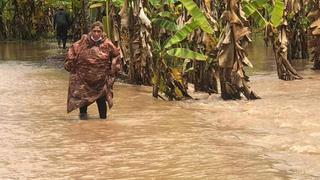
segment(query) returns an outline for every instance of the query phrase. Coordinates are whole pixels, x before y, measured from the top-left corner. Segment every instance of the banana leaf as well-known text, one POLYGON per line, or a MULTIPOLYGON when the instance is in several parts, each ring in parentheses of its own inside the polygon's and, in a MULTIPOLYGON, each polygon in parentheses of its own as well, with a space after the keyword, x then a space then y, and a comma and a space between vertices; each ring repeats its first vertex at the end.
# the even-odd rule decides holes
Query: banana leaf
POLYGON ((208 58, 208 56, 195 52, 189 49, 181 48, 174 48, 169 50, 168 49, 167 53, 172 56, 178 57, 179 58, 190 59, 194 59, 200 61, 206 61, 208 58))
POLYGON ((177 32, 176 33, 174 36, 172 36, 170 40, 166 43, 165 48, 168 48, 175 44, 176 44, 182 41, 192 32, 197 28, 198 28, 198 24, 196 22, 192 21, 192 22, 187 24, 181 29, 177 32))
POLYGON ((158 18, 156 18, 152 20, 152 24, 153 23, 158 26, 167 30, 172 31, 177 31, 178 29, 177 25, 175 24, 176 23, 169 20, 158 18))
MULTIPOLYGON (((261 14, 257 8, 257 5, 255 5, 249 2, 244 2, 243 11, 244 11, 246 16, 249 17, 249 16, 253 17, 256 22, 258 22, 259 27, 263 28, 267 25, 267 21, 261 14)), ((259 4, 262 5, 264 4, 259 4)))
POLYGON ((104 4, 100 2, 96 3, 94 3, 89 6, 91 9, 95 8, 102 7, 104 4))
POLYGON ((158 0, 149 0, 149 2, 153 7, 158 8, 161 6, 160 1, 158 0))
POLYGON ((175 15, 173 13, 166 11, 162 12, 161 13, 160 11, 159 16, 164 17, 171 18, 175 15))
POLYGON ((271 13, 271 21, 275 27, 278 27, 281 23, 283 18, 283 14, 285 7, 284 2, 281 0, 275 0, 275 7, 274 7, 272 12, 271 13))
POLYGON ((189 13, 192 17, 197 23, 201 28, 204 31, 210 34, 213 34, 214 31, 207 19, 195 2, 192 0, 180 0, 186 9, 187 9, 189 13))

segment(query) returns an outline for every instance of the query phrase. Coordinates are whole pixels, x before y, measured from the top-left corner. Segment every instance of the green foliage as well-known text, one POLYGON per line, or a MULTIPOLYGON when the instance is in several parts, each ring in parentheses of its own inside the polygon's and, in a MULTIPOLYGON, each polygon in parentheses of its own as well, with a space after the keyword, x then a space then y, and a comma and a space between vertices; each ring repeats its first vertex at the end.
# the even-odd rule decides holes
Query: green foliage
POLYGON ((205 16, 197 5, 193 0, 180 0, 184 6, 188 11, 188 12, 192 17, 196 23, 200 26, 202 30, 210 34, 212 34, 214 32, 213 29, 208 21, 205 16))
POLYGON ((46 2, 48 6, 59 7, 61 5, 62 5, 69 8, 71 7, 72 3, 76 4, 78 4, 76 3, 81 4, 75 0, 47 0, 46 2))
POLYGON ((180 58, 189 59, 193 59, 201 61, 206 61, 208 57, 207 56, 193 51, 185 48, 175 48, 168 50, 167 53, 172 56, 174 56, 180 58))
POLYGON ((178 29, 178 28, 175 22, 165 19, 161 18, 156 18, 152 20, 152 22, 153 24, 158 26, 159 27, 163 28, 169 31, 177 31, 178 29))
MULTIPOLYGON (((170 48, 172 46, 182 42, 185 39, 197 28, 199 27, 205 31, 208 32, 212 33, 213 31, 208 21, 204 15, 195 3, 191 0, 181 0, 181 1, 188 11, 192 16, 192 18, 191 23, 188 23, 183 26, 179 31, 176 24, 177 23, 164 19, 173 13, 166 11, 164 12, 160 15, 165 17, 154 18, 152 22, 159 27, 163 28, 170 31, 177 31, 167 42, 164 47, 166 49, 170 48)), ((207 56, 204 55, 199 53, 193 52, 192 50, 181 48, 177 48, 166 51, 169 55, 174 56, 180 58, 187 58, 199 60, 206 60, 207 56)), ((163 50, 160 51, 162 51, 165 49, 159 48, 163 50)))
POLYGON ((251 2, 254 7, 259 8, 263 7, 265 4, 269 3, 269 1, 267 0, 252 0, 251 2))
POLYGON ((281 0, 275 0, 275 7, 274 7, 272 12, 271 13, 271 21, 275 27, 279 26, 281 23, 283 18, 284 8, 285 10, 284 2, 281 0))
POLYGON ((254 0, 250 1, 246 0, 247 1, 243 1, 243 10, 248 18, 250 16, 258 23, 259 27, 263 28, 269 23, 273 23, 271 24, 275 27, 279 26, 282 22, 283 18, 283 14, 285 9, 284 2, 281 0, 275 0, 275 5, 274 7, 269 4, 269 1, 265 0, 254 0), (271 16, 269 21, 263 17, 261 13, 260 12, 261 10, 265 10, 271 16))
POLYGON ((174 18, 175 15, 171 12, 167 11, 163 11, 165 12, 160 12, 159 15, 161 17, 171 18, 169 19, 174 18))
MULTIPOLYGON (((124 0, 111 0, 112 4, 117 7, 120 8, 121 8, 124 2, 124 0)), ((107 0, 89 0, 90 5, 92 5, 100 3, 104 3, 105 4, 107 0)))
POLYGON ((262 3, 266 0, 258 0, 259 2, 254 1, 250 2, 246 1, 242 2, 244 3, 243 10, 248 18, 248 16, 252 16, 257 24, 258 22, 259 27, 265 27, 267 23, 266 19, 262 16, 258 9, 261 4, 259 3, 262 3))
POLYGON ((123 6, 124 0, 112 0, 112 2, 115 6, 119 8, 123 6))
POLYGON ((149 0, 149 2, 153 7, 157 8, 157 9, 161 7, 160 0, 149 0))
POLYGON ((165 46, 165 48, 168 48, 175 44, 179 43, 185 39, 187 37, 197 28, 198 28, 198 24, 194 21, 191 21, 193 22, 187 24, 181 29, 177 32, 176 33, 174 36, 172 36, 165 46))
POLYGON ((8 0, 1 0, 0 3, 0 9, 3 13, 3 10, 8 2, 8 0))
POLYGON ((185 73, 191 71, 195 70, 194 69, 194 67, 188 68, 188 64, 192 61, 189 59, 185 59, 182 66, 182 72, 185 73))

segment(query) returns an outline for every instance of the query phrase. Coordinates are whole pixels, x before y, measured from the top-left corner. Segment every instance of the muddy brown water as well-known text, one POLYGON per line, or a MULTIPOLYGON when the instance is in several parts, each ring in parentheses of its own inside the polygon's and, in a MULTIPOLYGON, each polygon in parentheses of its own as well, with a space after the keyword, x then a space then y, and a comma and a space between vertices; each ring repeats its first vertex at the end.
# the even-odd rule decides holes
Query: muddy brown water
POLYGON ((310 70, 311 63, 304 60, 295 61, 294 65, 305 78, 300 81, 282 81, 277 78, 272 50, 264 48, 262 41, 257 40, 249 49, 250 58, 255 68, 248 71, 251 76, 251 87, 264 99, 253 101, 242 100, 234 101, 223 101, 219 96, 197 93, 193 95, 201 99, 179 102, 167 102, 151 98, 151 88, 116 83, 115 88, 115 105, 106 121, 99 120, 96 104, 92 105, 88 108, 90 119, 86 121, 78 120, 78 112, 66 113, 66 102, 68 79, 68 73, 63 70, 43 63, 43 58, 56 52, 55 46, 38 43, 0 43, 0 179, 156 179, 302 179, 320 179, 320 114, 319 110, 320 94, 320 72, 310 70))

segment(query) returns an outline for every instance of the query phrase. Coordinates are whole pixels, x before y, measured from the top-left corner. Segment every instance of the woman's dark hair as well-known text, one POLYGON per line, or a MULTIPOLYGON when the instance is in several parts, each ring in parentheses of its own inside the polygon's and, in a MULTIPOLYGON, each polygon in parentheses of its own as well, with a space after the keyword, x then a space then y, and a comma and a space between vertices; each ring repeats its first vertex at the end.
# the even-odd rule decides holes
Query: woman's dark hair
POLYGON ((95 28, 97 25, 103 32, 103 24, 99 21, 95 21, 97 22, 92 23, 91 28, 91 30, 95 28))

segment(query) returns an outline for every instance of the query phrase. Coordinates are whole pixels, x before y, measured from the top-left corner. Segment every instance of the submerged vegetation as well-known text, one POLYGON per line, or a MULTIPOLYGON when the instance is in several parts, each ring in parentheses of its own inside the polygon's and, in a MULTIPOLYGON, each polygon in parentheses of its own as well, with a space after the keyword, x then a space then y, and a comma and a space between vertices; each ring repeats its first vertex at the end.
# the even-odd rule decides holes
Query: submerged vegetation
POLYGON ((250 35, 253 30, 263 32, 266 46, 271 42, 276 60, 278 79, 287 80, 303 79, 289 62, 295 59, 309 57, 308 48, 312 51, 310 56, 315 69, 320 69, 320 5, 319 0, 167 0, 0 0, 0 40, 17 39, 30 40, 44 38, 54 38, 54 32, 52 19, 57 7, 63 5, 70 16, 72 23, 69 29, 69 37, 74 41, 80 39, 81 35, 88 32, 88 28, 91 22, 98 20, 103 22, 108 37, 121 48, 122 70, 128 83, 153 86, 153 97, 171 100, 179 100, 192 98, 188 92, 188 84, 193 83, 195 91, 203 91, 209 93, 217 93, 220 88, 222 99, 240 99, 242 94, 248 99, 256 99, 261 98, 248 86, 249 78, 245 72, 244 66, 253 67, 248 58, 245 48, 251 42, 250 35))

